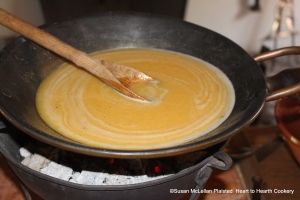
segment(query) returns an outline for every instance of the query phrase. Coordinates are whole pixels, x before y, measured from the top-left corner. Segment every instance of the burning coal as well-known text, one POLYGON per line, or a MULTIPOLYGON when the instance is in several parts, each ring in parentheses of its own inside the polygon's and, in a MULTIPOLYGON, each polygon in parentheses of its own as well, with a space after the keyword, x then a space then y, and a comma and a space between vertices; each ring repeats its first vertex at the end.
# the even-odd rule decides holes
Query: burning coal
POLYGON ((26 145, 20 149, 20 154, 22 158, 22 164, 38 172, 63 180, 79 184, 90 185, 115 185, 136 184, 167 177, 196 164, 204 159, 206 153, 202 151, 171 157, 152 159, 127 159, 103 158, 88 156, 67 151, 56 148, 37 141, 26 145))

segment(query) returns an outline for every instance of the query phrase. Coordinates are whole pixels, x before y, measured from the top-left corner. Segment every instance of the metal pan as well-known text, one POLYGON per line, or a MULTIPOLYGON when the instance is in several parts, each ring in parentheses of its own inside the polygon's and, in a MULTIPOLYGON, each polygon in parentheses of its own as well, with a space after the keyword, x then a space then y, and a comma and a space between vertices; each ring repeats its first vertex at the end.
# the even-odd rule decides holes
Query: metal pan
POLYGON ((1 51, 0 56, 0 110, 5 117, 20 130, 39 140, 57 147, 83 154, 105 157, 128 158, 146 158, 176 155, 206 148, 228 139, 253 121, 258 115, 266 101, 278 99, 299 91, 300 84, 272 93, 268 93, 267 83, 264 75, 257 63, 261 61, 286 54, 300 54, 300 47, 293 47, 258 56, 254 59, 238 45, 221 35, 205 28, 181 20, 148 14, 126 13, 97 13, 49 25, 42 28, 69 44, 83 51, 90 53, 102 50, 124 48, 154 48, 175 51, 202 59, 214 65, 223 71, 229 78, 234 86, 236 97, 234 108, 228 119, 218 127, 206 135, 184 144, 168 148, 138 151, 128 151, 94 148, 77 143, 60 135, 45 124, 37 113, 35 102, 36 91, 42 80, 62 63, 63 59, 23 37, 19 37, 10 45, 1 51))

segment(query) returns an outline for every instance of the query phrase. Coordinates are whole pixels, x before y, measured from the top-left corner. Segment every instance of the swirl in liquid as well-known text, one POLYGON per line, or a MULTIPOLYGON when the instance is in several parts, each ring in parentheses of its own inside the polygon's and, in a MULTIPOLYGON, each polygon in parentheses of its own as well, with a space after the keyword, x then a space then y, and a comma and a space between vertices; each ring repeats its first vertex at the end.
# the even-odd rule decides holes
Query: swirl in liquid
POLYGON ((159 82, 149 82, 132 86, 132 90, 145 97, 152 100, 152 103, 144 103, 132 100, 121 95, 87 72, 67 63, 61 66, 47 77, 43 81, 38 90, 36 100, 37 108, 41 117, 48 125, 59 133, 70 139, 90 146, 110 149, 131 150, 141 150, 168 147, 184 143, 199 137, 220 125, 229 115, 233 108, 235 98, 233 86, 225 74, 215 67, 205 62, 195 58, 174 52, 158 50, 140 49, 122 49, 95 53, 91 56, 96 58, 120 63, 137 69, 155 78, 159 82))

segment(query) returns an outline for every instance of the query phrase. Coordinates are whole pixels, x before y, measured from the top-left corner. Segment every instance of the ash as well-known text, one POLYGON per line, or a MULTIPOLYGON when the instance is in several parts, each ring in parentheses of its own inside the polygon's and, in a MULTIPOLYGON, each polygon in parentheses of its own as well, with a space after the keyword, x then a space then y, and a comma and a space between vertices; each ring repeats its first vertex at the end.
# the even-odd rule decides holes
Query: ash
POLYGON ((142 183, 166 177, 179 172, 198 163, 203 160, 207 153, 202 151, 177 156, 154 159, 113 159, 88 156, 67 151, 53 147, 37 141, 35 141, 27 144, 19 150, 21 156, 22 164, 36 171, 62 180, 85 185, 121 185, 142 183))

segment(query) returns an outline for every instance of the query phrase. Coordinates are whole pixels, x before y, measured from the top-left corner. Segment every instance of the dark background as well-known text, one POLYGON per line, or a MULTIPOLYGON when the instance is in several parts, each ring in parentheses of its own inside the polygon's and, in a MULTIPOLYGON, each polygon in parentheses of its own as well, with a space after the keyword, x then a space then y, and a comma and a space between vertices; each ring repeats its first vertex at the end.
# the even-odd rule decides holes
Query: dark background
POLYGON ((186 4, 186 0, 62 0, 42 0, 42 5, 45 15, 46 22, 50 23, 67 19, 73 17, 89 13, 97 12, 114 11, 127 11, 152 13, 170 16, 173 17, 183 19, 186 4))

